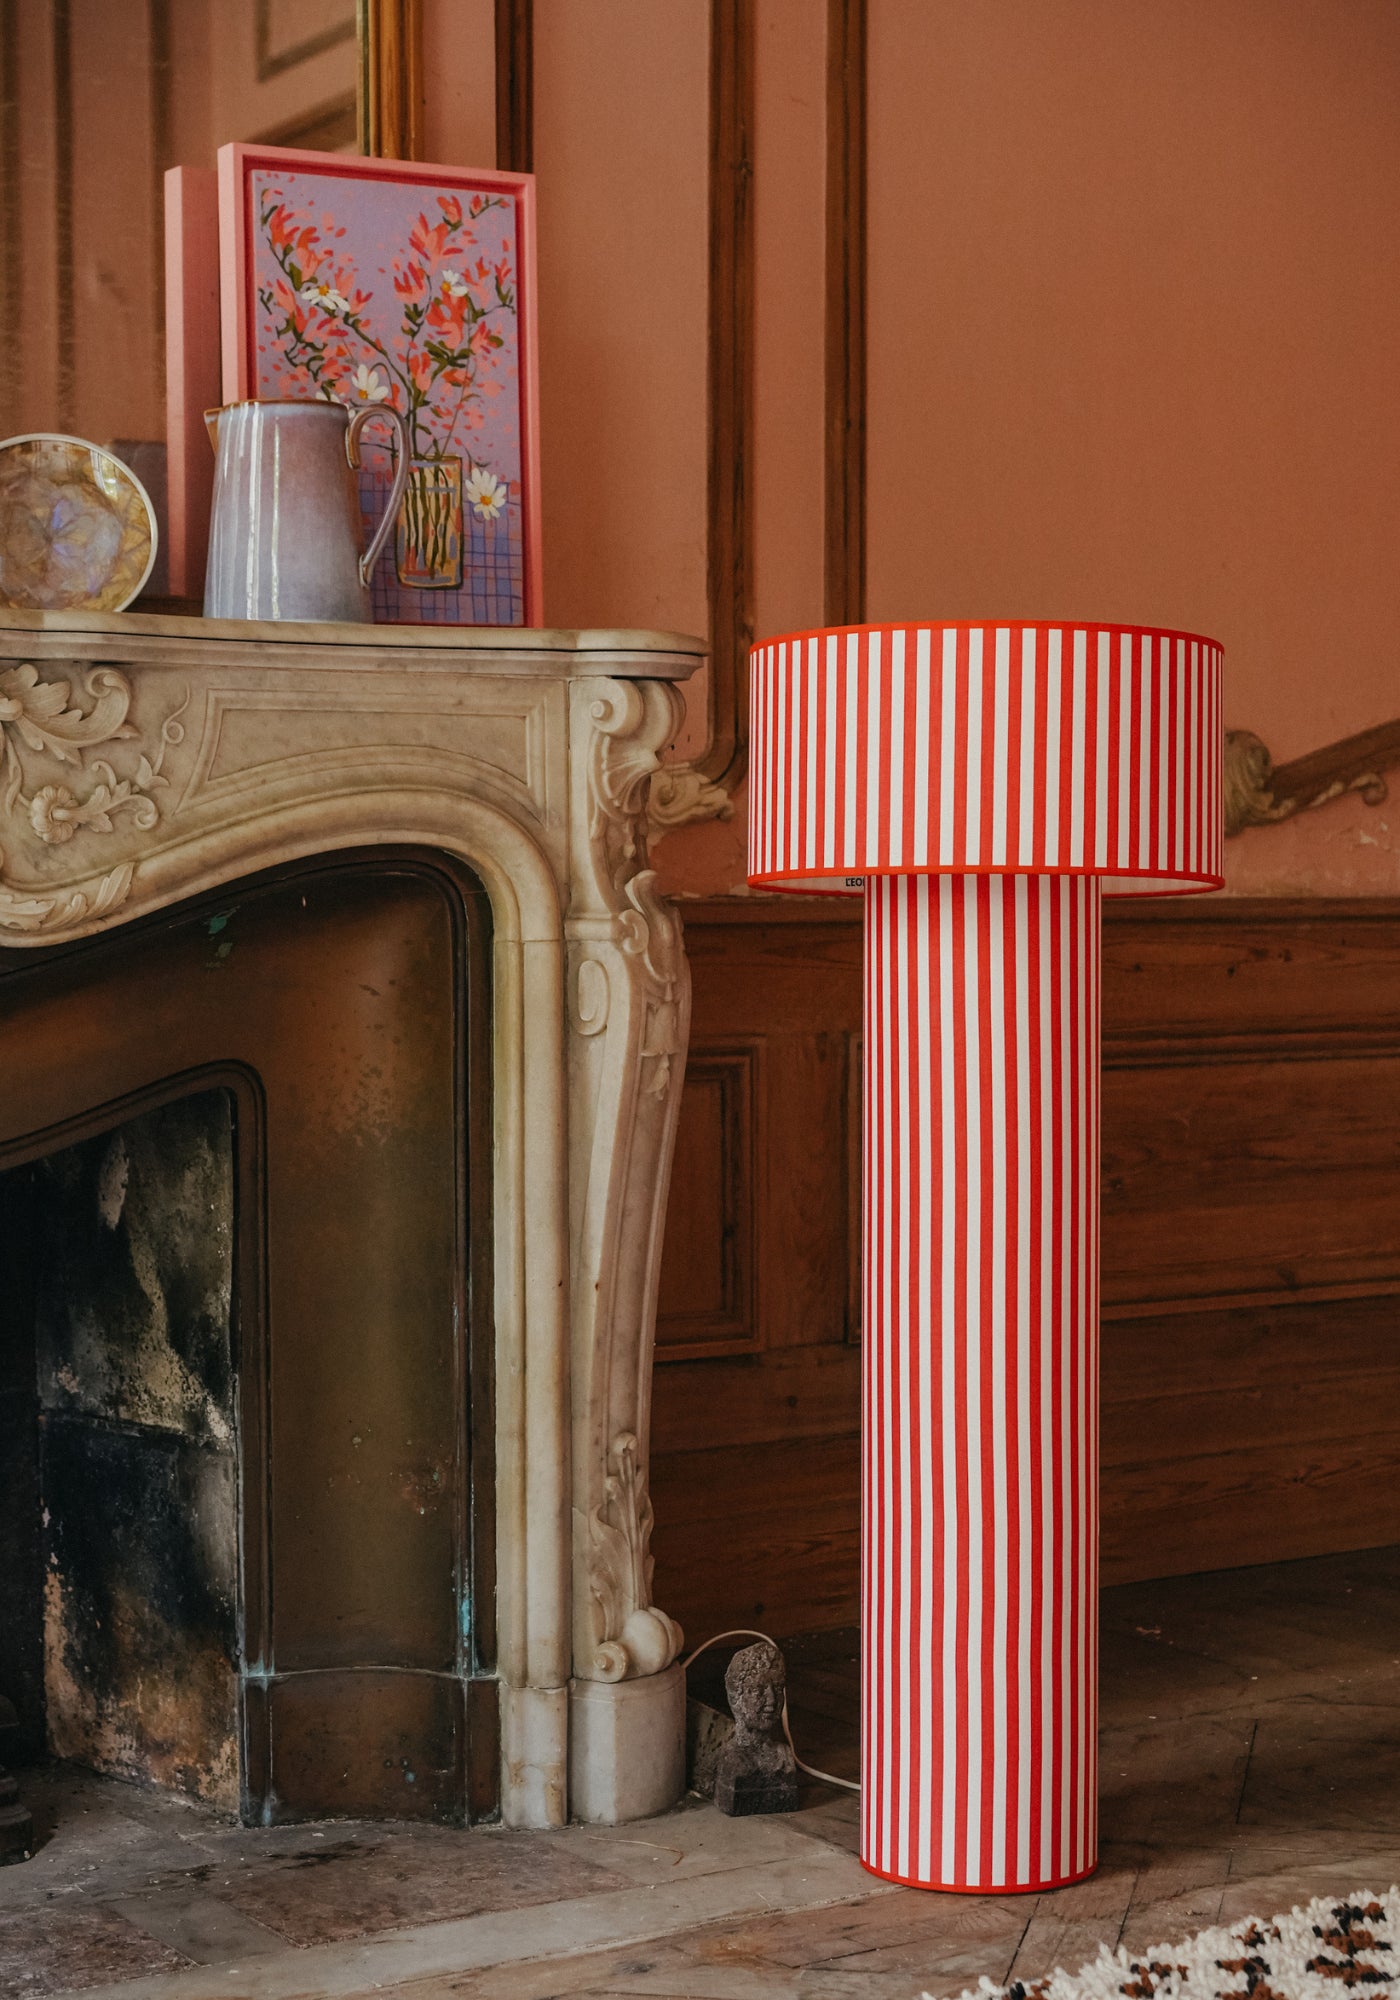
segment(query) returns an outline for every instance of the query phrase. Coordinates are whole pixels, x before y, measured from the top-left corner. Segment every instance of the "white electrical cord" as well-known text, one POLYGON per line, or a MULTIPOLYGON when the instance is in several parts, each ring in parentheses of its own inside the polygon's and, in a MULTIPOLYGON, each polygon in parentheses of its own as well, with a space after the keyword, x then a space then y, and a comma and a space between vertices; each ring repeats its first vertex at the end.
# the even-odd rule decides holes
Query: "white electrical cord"
MULTIPOLYGON (((859 1794, 861 1785, 853 1781, 846 1780, 806 1764, 797 1755, 789 1723, 787 1700, 785 1690, 781 1721, 783 1732, 792 1751, 798 1769, 823 1783, 859 1794)), ((728 1639, 745 1638, 761 1640, 781 1651, 770 1635, 745 1628, 740 1628, 715 1635, 692 1650, 681 1663, 683 1671, 688 1670, 692 1662, 710 1648, 728 1639)))

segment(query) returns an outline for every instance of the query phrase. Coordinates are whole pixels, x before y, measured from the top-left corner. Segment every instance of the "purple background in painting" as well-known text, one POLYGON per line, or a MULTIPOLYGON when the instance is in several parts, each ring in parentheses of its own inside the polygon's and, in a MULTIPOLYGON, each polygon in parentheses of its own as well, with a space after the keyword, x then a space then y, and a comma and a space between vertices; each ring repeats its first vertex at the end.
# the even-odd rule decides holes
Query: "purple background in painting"
MULTIPOLYGON (((251 177, 256 396, 315 394, 311 380, 293 368, 271 342, 274 321, 256 295, 282 275, 258 220, 269 196, 281 199, 297 225, 309 221, 333 247, 328 263, 336 269, 351 267, 358 290, 373 295, 359 316, 390 352, 403 350, 403 299, 394 289, 394 261, 413 257, 408 235, 421 214, 432 227, 443 219, 438 196, 456 198, 468 212, 472 191, 445 185, 378 182, 296 169, 277 173, 258 168, 251 177), (346 235, 332 239, 330 231, 341 227, 346 235)), ((493 314, 488 324, 505 339, 494 371, 482 370, 479 380, 499 383, 499 394, 482 394, 468 410, 481 413, 477 428, 457 427, 448 454, 462 458, 464 483, 472 464, 485 467, 513 488, 509 502, 494 522, 464 505, 462 587, 454 589, 404 587, 397 578, 392 534, 372 576, 373 617, 382 622, 518 625, 524 623, 524 577, 520 493, 522 467, 518 312, 493 314)), ((465 221, 475 240, 437 263, 474 269, 478 257, 493 265, 504 255, 518 284, 519 219, 515 199, 507 195, 502 206, 465 221)), ((383 514, 392 475, 391 450, 378 446, 383 430, 371 425, 365 434, 360 489, 367 538, 383 514)), ((373 353, 361 353, 356 354, 388 381, 389 372, 373 353)), ((439 384, 435 393, 450 405, 461 391, 439 384)), ((394 403, 405 400, 395 384, 394 403)))

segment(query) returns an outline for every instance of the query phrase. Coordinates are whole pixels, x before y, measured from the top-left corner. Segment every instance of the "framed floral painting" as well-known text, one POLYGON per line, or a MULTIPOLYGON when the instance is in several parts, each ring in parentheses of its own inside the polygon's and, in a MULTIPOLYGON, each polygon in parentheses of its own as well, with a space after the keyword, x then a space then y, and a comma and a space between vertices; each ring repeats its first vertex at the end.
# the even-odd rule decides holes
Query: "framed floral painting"
MULTIPOLYGON (((450 625, 527 625, 540 623, 540 553, 534 300, 534 189, 532 176, 235 144, 218 154, 224 398, 324 397, 357 406, 391 406, 402 415, 410 442, 410 476, 396 526, 375 569, 370 588, 375 620, 450 625)), ((383 515, 393 478, 393 432, 385 425, 380 450, 373 424, 365 430, 360 490, 368 535, 383 515)))

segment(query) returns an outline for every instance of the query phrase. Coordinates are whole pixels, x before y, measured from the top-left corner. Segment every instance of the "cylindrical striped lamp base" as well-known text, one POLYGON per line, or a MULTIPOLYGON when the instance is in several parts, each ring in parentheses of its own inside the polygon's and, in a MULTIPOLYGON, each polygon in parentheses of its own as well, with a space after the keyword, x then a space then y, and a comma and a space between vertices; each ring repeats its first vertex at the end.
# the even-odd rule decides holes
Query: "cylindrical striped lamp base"
POLYGON ((990 1893, 1042 1890, 1084 1877, 1096 1864, 1099 967, 1101 886, 1092 876, 872 876, 866 890, 865 1490, 861 1860, 877 1874, 915 1886, 990 1893))

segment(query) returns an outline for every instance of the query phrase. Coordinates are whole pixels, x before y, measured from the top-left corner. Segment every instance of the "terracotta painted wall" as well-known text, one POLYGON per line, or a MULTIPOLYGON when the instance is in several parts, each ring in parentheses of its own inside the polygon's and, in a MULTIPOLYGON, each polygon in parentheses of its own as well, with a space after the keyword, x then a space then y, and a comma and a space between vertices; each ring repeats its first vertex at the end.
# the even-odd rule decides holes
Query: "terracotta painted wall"
MULTIPOLYGON (((1226 642, 1229 722, 1257 730, 1280 760, 1400 713, 1400 410, 1393 357, 1400 314, 1400 11, 1386 0, 869 0, 868 615, 1087 614, 1195 625, 1226 642)), ((641 622, 703 630, 706 267, 703 211, 710 9, 705 0, 535 0, 536 164, 540 179, 548 618, 558 622, 641 622)), ((753 537, 756 628, 772 631, 819 617, 821 604, 826 0, 754 0, 756 301, 753 537)), ((1258 893, 1382 892, 1400 888, 1400 816, 1352 803, 1230 844, 1231 887, 1258 893)), ((657 854, 665 881, 684 893, 714 893, 742 880, 740 819, 673 835, 657 854)))
MULTIPOLYGON (((1384 0, 1182 0, 1126 8, 1119 0, 873 0, 870 15, 870 614, 890 618, 933 602, 957 616, 1085 610, 1207 630, 1226 644, 1228 719, 1255 729, 1283 759, 1400 713, 1400 407, 1394 361, 1400 290, 1399 12, 1384 0)), ((1231 843, 1232 887, 1264 890, 1394 889, 1400 882, 1400 821, 1357 805, 1231 843)))
POLYGON ((0 265, 6 273, 0 356, 0 433, 55 429, 98 440, 162 438, 165 428, 163 318, 163 173, 171 164, 212 165, 217 147, 231 138, 275 137, 282 141, 341 146, 354 128, 357 59, 354 0, 268 0, 266 47, 259 46, 255 0, 73 0, 61 11, 42 0, 6 0, 0 11, 0 265))

